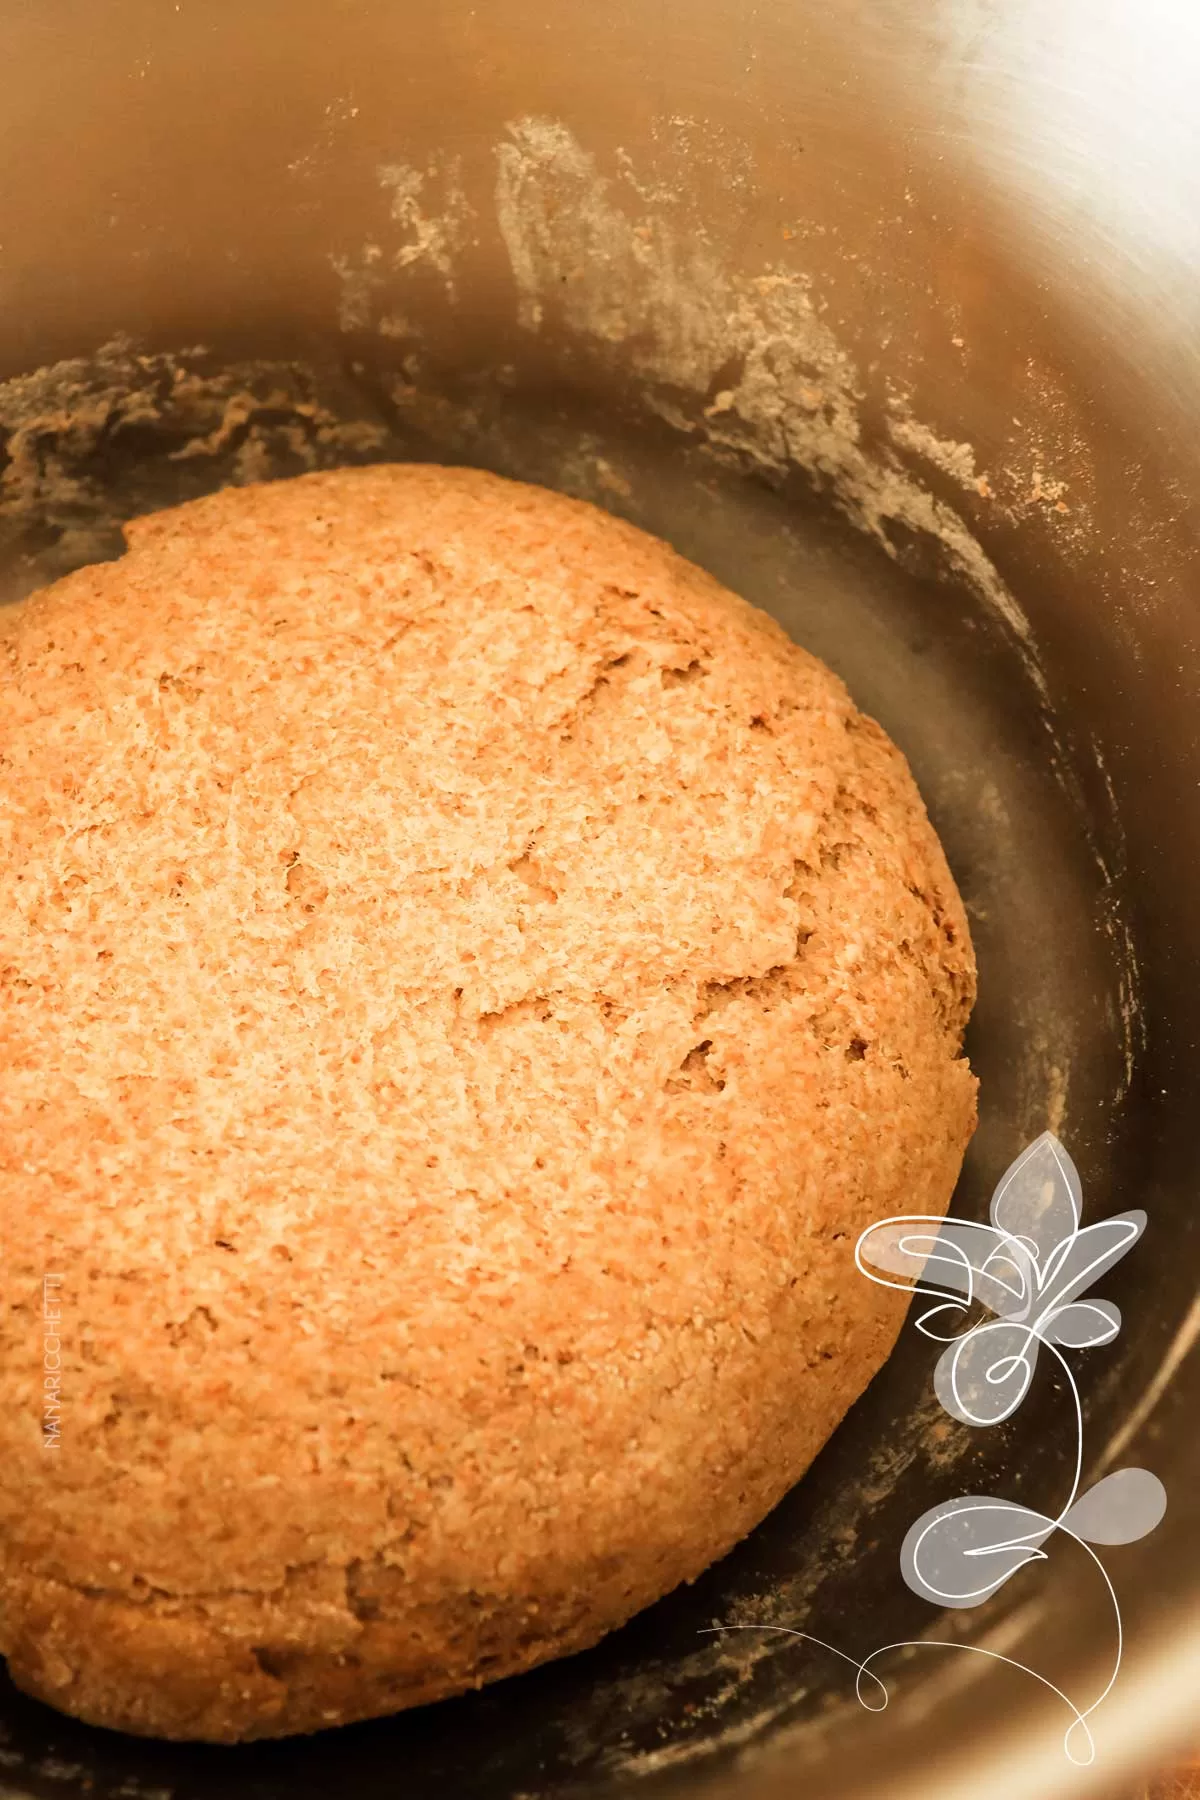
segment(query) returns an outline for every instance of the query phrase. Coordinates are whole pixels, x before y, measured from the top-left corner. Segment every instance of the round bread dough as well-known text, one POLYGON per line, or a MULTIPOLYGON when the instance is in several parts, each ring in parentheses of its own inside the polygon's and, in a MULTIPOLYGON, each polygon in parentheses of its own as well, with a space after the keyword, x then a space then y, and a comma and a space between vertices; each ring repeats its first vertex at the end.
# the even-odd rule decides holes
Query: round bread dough
POLYGON ((310 1730, 443 1697, 587 1645, 728 1551, 794 1483, 891 1349, 906 1300, 856 1275, 855 1237, 881 1215, 945 1210, 975 1118, 975 1081, 960 1051, 975 978, 964 910, 903 758, 832 674, 767 618, 652 537, 585 504, 474 470, 382 465, 230 491, 128 525, 128 553, 39 592, 0 622, 0 1075, 2 1642, 15 1682, 68 1713, 131 1732, 224 1741, 310 1730))

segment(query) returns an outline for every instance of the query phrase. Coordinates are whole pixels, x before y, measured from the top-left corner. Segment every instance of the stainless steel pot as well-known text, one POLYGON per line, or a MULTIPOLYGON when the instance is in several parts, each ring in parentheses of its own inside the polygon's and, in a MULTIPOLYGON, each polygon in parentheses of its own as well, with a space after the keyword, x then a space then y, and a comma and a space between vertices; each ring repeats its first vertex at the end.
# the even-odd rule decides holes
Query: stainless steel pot
POLYGON ((897 1551, 909 1522, 935 1501, 969 1490, 1056 1509, 1075 1454, 1067 1393, 1048 1373, 1010 1425, 985 1433, 949 1426, 931 1399, 932 1348, 912 1332, 801 1487, 727 1562, 587 1655, 438 1708, 304 1742, 225 1751, 137 1743, 68 1723, 9 1691, 3 1697, 5 1791, 23 1795, 297 1796, 443 1790, 495 1800, 607 1790, 990 1796, 1115 1792, 1200 1724, 1197 1180, 1200 831, 1200 432, 1200 16, 1179 0, 700 0, 649 5, 385 0, 127 0, 37 8, 12 2, 0 13, 0 448, 0 555, 9 596, 116 548, 123 516, 222 484, 378 456, 473 461, 584 494, 656 530, 778 616, 841 672, 909 753, 972 909, 983 987, 970 1050, 982 1077, 983 1119, 956 1204, 977 1215, 1007 1158, 1049 1124, 1081 1164, 1089 1216, 1143 1204, 1148 1233, 1106 1287, 1126 1313, 1117 1343, 1080 1359, 1087 1480, 1132 1461, 1158 1472, 1170 1505, 1155 1533, 1105 1554, 1125 1627, 1121 1672, 1093 1723, 1098 1756, 1085 1770, 1063 1757, 1063 1732, 1112 1674, 1115 1613, 1093 1562, 1067 1542, 979 1608, 940 1618, 901 1583, 897 1551), (892 1696, 884 1714, 857 1704, 852 1663, 878 1644, 936 1638, 875 1664, 892 1696), (851 1658, 777 1632, 706 1633, 734 1622, 802 1630, 851 1658))

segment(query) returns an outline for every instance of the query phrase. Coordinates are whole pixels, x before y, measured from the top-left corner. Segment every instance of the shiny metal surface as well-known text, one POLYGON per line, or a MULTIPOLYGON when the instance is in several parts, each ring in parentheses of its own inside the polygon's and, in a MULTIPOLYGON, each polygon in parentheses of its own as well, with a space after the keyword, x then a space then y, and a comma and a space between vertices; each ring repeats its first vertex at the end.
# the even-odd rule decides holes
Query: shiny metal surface
POLYGON ((808 1479, 729 1561, 589 1654, 445 1707, 303 1743, 232 1752, 139 1744, 69 1724, 6 1691, 3 1779, 16 1794, 324 1795, 337 1783, 368 1800, 406 1786, 504 1800, 582 1790, 996 1796, 1117 1792, 1200 1724, 1200 1485, 1197 1254, 1200 787, 1200 16, 1179 0, 758 0, 590 7, 575 0, 218 2, 65 4, 0 11, 0 584, 9 596, 118 546, 121 517, 219 484, 380 455, 469 460, 582 493, 670 537, 834 664, 909 753, 972 910, 983 983, 971 1044, 984 1106, 958 1205, 977 1214, 1006 1159, 1051 1122, 1082 1166, 1089 1214, 1146 1205, 1147 1237, 1106 1287, 1127 1314, 1118 1345, 1082 1360, 1088 1470, 1144 1462, 1168 1485, 1168 1519, 1144 1542, 1107 1553, 1128 1636, 1090 1771, 1064 1761, 1062 1701, 993 1659, 930 1649, 896 1657, 886 1714, 855 1705, 852 1669, 806 1645, 702 1637, 710 1624, 743 1617, 792 1625, 860 1655, 891 1639, 955 1635, 1036 1667, 1086 1706, 1112 1668, 1112 1615, 1086 1558, 1061 1548, 979 1611, 940 1621, 899 1582, 898 1547, 909 1522, 940 1497, 971 1490, 1055 1505, 1073 1452, 1062 1390, 1047 1380, 1008 1428, 943 1436, 930 1400, 932 1358, 913 1330, 808 1479))

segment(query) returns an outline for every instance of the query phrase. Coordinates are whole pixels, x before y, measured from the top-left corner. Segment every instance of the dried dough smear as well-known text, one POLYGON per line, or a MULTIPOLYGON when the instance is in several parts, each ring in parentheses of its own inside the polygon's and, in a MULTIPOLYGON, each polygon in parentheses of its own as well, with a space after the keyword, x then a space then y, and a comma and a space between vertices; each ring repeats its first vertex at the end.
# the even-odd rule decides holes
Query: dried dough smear
POLYGON ((975 975, 964 910, 903 758, 830 673, 763 615, 651 537, 584 504, 472 470, 386 465, 231 491, 130 524, 124 558, 75 573, 12 610, 0 626, 0 1300, 1 1648, 22 1688, 80 1717, 133 1732, 225 1740, 314 1729, 444 1696, 586 1645, 727 1551, 797 1479, 892 1346, 905 1302, 855 1276, 855 1235, 880 1215, 945 1209, 975 1117, 975 1082, 960 1051, 975 975), (61 1442, 43 1444, 43 1276, 61 1308, 61 1442))

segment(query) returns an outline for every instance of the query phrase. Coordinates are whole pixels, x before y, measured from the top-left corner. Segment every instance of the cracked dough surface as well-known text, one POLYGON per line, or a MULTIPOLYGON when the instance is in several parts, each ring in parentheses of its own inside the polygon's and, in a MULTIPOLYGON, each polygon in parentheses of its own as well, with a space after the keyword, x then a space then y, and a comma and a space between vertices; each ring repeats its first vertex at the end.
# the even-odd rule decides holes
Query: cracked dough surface
POLYGON ((892 1346, 905 1301, 855 1275, 854 1238, 878 1216, 945 1209, 975 1117, 975 1082, 959 1051, 975 975, 962 904, 902 757, 834 677, 767 618, 651 537, 584 504, 471 470, 387 465, 235 490, 129 524, 124 558, 68 576, 0 621, 0 1298, 0 1646, 22 1688, 82 1718, 136 1732, 224 1740, 312 1729, 437 1698, 584 1646, 731 1548, 796 1480, 892 1346), (42 1445, 42 1274, 61 1274, 62 1424, 59 1448, 42 1445))

